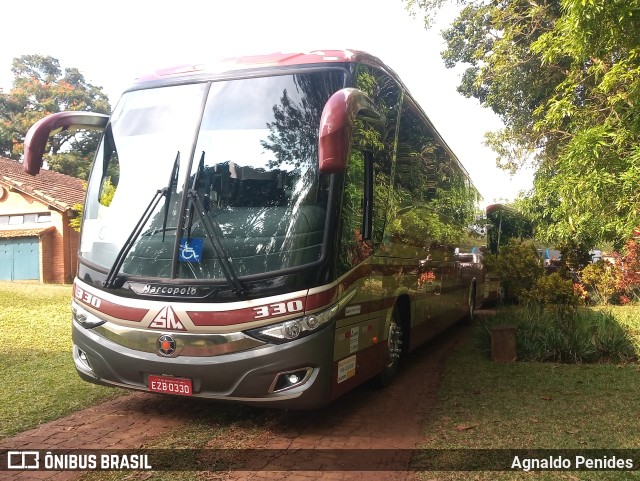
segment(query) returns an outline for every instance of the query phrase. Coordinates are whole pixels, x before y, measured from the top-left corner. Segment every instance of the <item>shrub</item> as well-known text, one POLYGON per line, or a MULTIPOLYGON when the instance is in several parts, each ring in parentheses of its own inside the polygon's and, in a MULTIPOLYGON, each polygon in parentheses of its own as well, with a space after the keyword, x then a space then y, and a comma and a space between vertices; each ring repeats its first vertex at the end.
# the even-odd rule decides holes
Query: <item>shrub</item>
POLYGON ((538 278, 532 288, 523 292, 522 298, 529 303, 539 304, 542 308, 551 308, 557 313, 561 320, 566 319, 573 315, 579 303, 579 297, 575 294, 572 280, 564 280, 557 272, 552 274, 538 278))
POLYGON ((614 263, 607 262, 602 260, 584 267, 581 273, 581 280, 595 302, 602 304, 626 304, 634 300, 640 300, 640 247, 636 239, 630 239, 625 246, 622 254, 614 254, 614 263))
POLYGON ((526 296, 526 291, 532 289, 536 282, 544 273, 544 269, 540 258, 533 244, 520 242, 515 239, 510 239, 506 246, 502 246, 497 256, 490 255, 485 258, 485 262, 489 270, 497 274, 501 280, 501 287, 504 293, 504 300, 508 302, 522 301, 526 296))
POLYGON ((620 274, 618 267, 604 260, 600 260, 595 263, 586 266, 582 271, 581 275, 582 281, 587 287, 591 293, 594 300, 598 303, 607 304, 613 301, 617 290, 618 278, 620 274))
POLYGON ((635 360, 638 354, 637 346, 627 327, 618 322, 612 312, 583 309, 575 311, 569 320, 560 318, 556 311, 542 308, 541 306, 531 304, 521 308, 500 309, 495 317, 482 324, 476 334, 477 344, 480 350, 490 354, 491 345, 490 330, 491 326, 508 324, 516 327, 516 337, 517 359, 524 361, 557 362, 563 363, 596 362, 617 362, 635 360))
POLYGON ((629 331, 623 327, 619 323, 611 312, 599 312, 593 315, 591 323, 591 327, 593 331, 593 341, 601 360, 614 362, 629 361, 636 358, 637 350, 633 339, 629 331))
POLYGON ((561 253, 561 265, 568 273, 573 272, 578 272, 590 263, 592 258, 589 252, 590 249, 571 240, 562 242, 557 246, 561 253))
POLYGON ((640 290, 640 247, 636 239, 630 239, 626 244, 622 255, 616 257, 616 264, 618 268, 617 287, 620 292, 619 298, 620 302, 624 304, 634 299, 639 300, 640 296, 637 294, 640 290))

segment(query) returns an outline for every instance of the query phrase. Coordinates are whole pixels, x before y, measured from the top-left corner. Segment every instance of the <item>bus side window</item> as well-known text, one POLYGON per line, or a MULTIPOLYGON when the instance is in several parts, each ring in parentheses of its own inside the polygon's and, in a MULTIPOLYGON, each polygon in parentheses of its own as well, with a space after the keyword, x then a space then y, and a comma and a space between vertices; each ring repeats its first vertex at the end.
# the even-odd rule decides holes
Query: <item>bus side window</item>
POLYGON ((383 125, 373 125, 360 120, 355 120, 348 163, 345 171, 342 210, 340 253, 340 267, 341 273, 347 272, 372 254, 374 249, 382 243, 387 217, 388 203, 398 110, 401 97, 400 87, 385 73, 364 65, 359 65, 356 74, 356 87, 366 93, 386 120, 383 125), (363 230, 365 191, 365 173, 368 173, 372 182, 372 204, 370 225, 371 229, 370 239, 364 241, 363 230))
POLYGON ((358 120, 355 125, 349 157, 345 174, 342 207, 341 246, 341 267, 344 273, 364 261, 382 241, 385 228, 390 181, 388 170, 391 166, 385 160, 386 156, 383 144, 372 140, 380 137, 380 129, 358 120))
POLYGON ((119 177, 120 173, 117 148, 115 144, 110 125, 105 132, 104 149, 102 153, 102 162, 103 166, 101 183, 98 198, 99 203, 107 208, 113 199, 118 185, 119 177))
POLYGON ((352 147, 344 176, 344 187, 342 201, 342 206, 339 267, 342 273, 346 272, 366 259, 371 253, 371 242, 363 239, 362 225, 363 217, 365 178, 365 155, 361 150, 352 147))
POLYGON ((474 222, 477 194, 468 181, 463 169, 459 164, 444 148, 438 148, 437 165, 435 182, 437 197, 437 208, 440 215, 453 228, 458 236, 465 236, 469 227, 474 222))
POLYGON ((118 181, 120 177, 120 164, 118 161, 118 151, 111 132, 111 126, 105 132, 104 150, 102 157, 102 181, 100 184, 100 193, 98 198, 98 202, 106 207, 110 205, 118 187, 118 181))
POLYGON ((357 88, 365 92, 385 118, 385 124, 377 127, 375 134, 370 128, 368 133, 360 133, 362 140, 358 147, 372 156, 373 162, 373 205, 372 240, 373 248, 377 248, 382 242, 388 219, 389 203, 389 197, 393 159, 395 150, 397 124, 402 95, 401 89, 394 79, 383 71, 364 65, 359 65, 357 69, 356 84, 357 88))
POLYGON ((440 242, 438 238, 443 230, 440 219, 434 209, 437 193, 434 171, 438 168, 436 152, 438 147, 436 139, 417 108, 411 101, 407 100, 404 104, 400 124, 394 180, 393 195, 390 204, 392 219, 389 228, 390 237, 404 244, 416 246, 428 246, 432 241, 440 242))

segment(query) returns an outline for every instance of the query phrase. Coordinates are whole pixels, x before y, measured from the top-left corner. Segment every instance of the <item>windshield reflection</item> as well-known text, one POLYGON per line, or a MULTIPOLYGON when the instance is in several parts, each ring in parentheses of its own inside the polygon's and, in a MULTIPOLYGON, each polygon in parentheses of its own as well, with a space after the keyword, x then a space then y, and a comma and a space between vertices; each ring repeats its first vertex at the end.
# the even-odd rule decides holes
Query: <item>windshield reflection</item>
POLYGON ((134 241, 122 264, 121 273, 134 276, 197 279, 221 279, 233 277, 266 273, 312 263, 320 259, 322 253, 328 194, 328 178, 319 174, 317 168, 317 140, 319 119, 326 99, 343 86, 343 72, 331 71, 180 86, 126 93, 112 118, 113 148, 101 145, 90 181, 87 196, 87 210, 82 237, 81 254, 84 259, 109 269, 157 189, 172 178, 170 195, 156 207, 134 241), (109 206, 99 203, 102 186, 112 163, 111 158, 119 164, 119 181, 109 206), (194 152, 195 161, 183 154, 177 170, 174 164, 176 152, 194 152), (184 199, 189 190, 200 200, 202 213, 195 211, 196 202, 184 199), (228 256, 229 266, 225 269, 218 250, 228 256), (216 236, 220 239, 220 250, 214 246, 216 236), (172 169, 180 173, 178 178, 173 180, 172 169), (208 232, 208 223, 216 232, 208 232))

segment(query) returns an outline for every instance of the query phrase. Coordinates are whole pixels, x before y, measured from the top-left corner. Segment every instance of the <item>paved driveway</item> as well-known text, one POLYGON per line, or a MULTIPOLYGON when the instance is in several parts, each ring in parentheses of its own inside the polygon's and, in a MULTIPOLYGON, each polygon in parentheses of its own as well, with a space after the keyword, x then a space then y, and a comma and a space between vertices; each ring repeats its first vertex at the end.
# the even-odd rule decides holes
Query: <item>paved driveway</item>
MULTIPOLYGON (((415 351, 405 360, 399 375, 392 385, 382 390, 366 384, 323 408, 315 411, 291 411, 286 423, 276 429, 272 426, 251 434, 244 443, 242 431, 233 434, 243 442, 243 447, 257 449, 250 461, 251 470, 216 474, 216 479, 240 480, 285 479, 293 481, 316 479, 337 480, 350 479, 357 480, 374 479, 397 480, 414 479, 412 471, 389 471, 399 466, 409 466, 412 449, 421 443, 429 413, 435 403, 445 361, 455 347, 468 332, 468 328, 456 326, 428 344, 415 351), (340 454, 344 450, 358 449, 359 466, 371 466, 365 471, 355 471, 348 465, 350 457, 340 454), (297 457, 277 455, 281 449, 296 450, 297 457), (310 467, 314 471, 302 471, 294 462, 310 467)), ((140 393, 135 393, 92 407, 10 438, 0 440, 0 449, 136 449, 192 420, 196 420, 216 403, 140 393)), ((0 480, 36 480, 69 481, 81 476, 78 472, 0 472, 0 480)), ((228 447, 224 439, 212 438, 207 447, 212 449, 228 447)))

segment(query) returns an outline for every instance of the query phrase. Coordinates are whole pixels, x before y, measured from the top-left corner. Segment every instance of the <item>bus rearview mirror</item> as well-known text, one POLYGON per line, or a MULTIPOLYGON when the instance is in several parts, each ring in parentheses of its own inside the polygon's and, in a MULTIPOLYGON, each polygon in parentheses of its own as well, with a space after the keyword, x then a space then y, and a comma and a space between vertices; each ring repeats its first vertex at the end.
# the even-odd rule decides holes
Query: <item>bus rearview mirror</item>
POLYGON ((355 88, 344 88, 334 93, 325 104, 320 121, 319 136, 319 171, 323 174, 330 174, 343 171, 346 167, 350 142, 354 123, 357 118, 370 122, 379 123, 383 122, 383 117, 376 109, 373 103, 365 93, 355 88))
POLYGON ((49 137, 64 130, 74 130, 79 129, 96 130, 94 129, 102 130, 106 127, 109 117, 108 115, 93 112, 77 111, 65 111, 51 114, 35 123, 29 130, 25 138, 24 147, 24 158, 23 167, 24 171, 31 175, 36 175, 40 170, 42 166, 45 149, 49 137))

